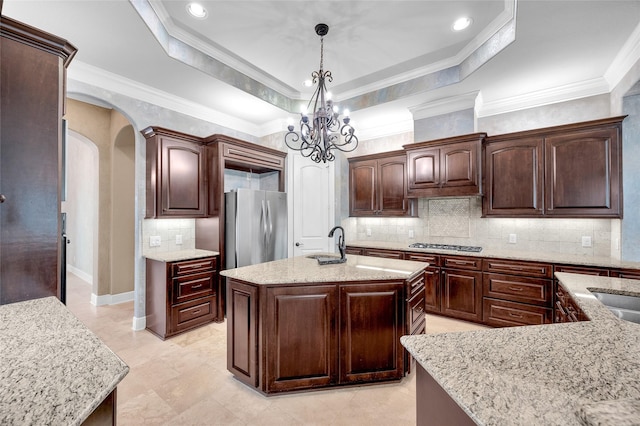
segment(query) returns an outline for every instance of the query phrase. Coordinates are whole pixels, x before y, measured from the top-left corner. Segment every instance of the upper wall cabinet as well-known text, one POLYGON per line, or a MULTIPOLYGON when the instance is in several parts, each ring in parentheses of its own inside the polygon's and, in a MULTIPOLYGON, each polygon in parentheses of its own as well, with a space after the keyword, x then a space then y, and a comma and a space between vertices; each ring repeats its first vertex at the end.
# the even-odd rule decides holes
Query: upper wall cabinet
POLYGON ((570 217, 622 217, 622 178, 621 127, 624 116, 497 136, 487 138, 484 155, 485 183, 486 195, 483 201, 483 212, 485 216, 570 217))
POLYGON ((197 218, 206 217, 207 211, 207 186, 203 145, 201 138, 157 127, 148 127, 141 132, 147 140, 146 153, 146 218, 167 218, 171 217, 190 218, 197 218))
POLYGON ((416 200, 408 200, 407 195, 406 157, 403 151, 396 151, 373 155, 350 158, 349 163, 350 176, 349 181, 349 198, 350 216, 417 216, 416 200))
POLYGON ((408 196, 413 198, 422 197, 457 196, 482 195, 481 176, 481 150, 482 142, 486 136, 485 132, 412 144, 404 146, 406 153, 408 180, 408 196))

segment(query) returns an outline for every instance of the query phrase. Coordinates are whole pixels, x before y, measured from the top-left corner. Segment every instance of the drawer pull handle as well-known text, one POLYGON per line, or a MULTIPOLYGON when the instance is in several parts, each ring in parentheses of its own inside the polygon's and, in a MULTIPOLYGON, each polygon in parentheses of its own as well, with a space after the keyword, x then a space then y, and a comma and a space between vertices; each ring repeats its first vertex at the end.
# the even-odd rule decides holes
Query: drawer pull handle
POLYGON ((514 291, 520 292, 523 291, 523 288, 519 287, 510 287, 512 286, 508 287, 509 290, 514 291))
POLYGON ((517 314, 510 312, 509 315, 510 317, 519 318, 523 318, 523 315, 519 314, 517 314))
POLYGON ((202 284, 197 284, 199 285, 192 285, 191 288, 193 290, 197 289, 202 287, 202 284))
POLYGON ((425 309, 421 306, 417 307, 414 310, 416 313, 421 314, 424 310, 425 309))
POLYGON ((182 266, 185 268, 189 268, 191 269, 204 267, 209 265, 206 263, 199 263, 201 264, 188 265, 182 266))
POLYGON ((194 311, 193 310, 192 315, 196 315, 200 313, 202 311, 199 309, 194 311))

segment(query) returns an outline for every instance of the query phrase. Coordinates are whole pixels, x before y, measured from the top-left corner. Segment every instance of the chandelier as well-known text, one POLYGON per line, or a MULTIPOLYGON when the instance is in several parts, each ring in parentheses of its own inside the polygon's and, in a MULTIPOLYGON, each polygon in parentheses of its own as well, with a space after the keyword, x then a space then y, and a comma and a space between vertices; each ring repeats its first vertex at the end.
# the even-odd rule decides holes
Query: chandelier
POLYGON ((328 33, 329 27, 322 23, 315 26, 315 32, 320 38, 321 49, 319 71, 312 72, 312 84, 318 85, 310 100, 305 111, 301 113, 299 133, 294 131, 293 123, 288 125, 288 132, 285 136, 285 143, 291 149, 299 151, 305 157, 310 157, 315 163, 332 161, 336 158, 332 150, 337 149, 343 152, 350 152, 356 149, 358 140, 354 133, 355 129, 350 125, 349 111, 345 110, 341 125, 337 106, 333 102, 326 87, 326 81, 331 82, 333 78, 330 71, 323 71, 323 37, 328 33), (311 111, 311 118, 306 112, 311 111))

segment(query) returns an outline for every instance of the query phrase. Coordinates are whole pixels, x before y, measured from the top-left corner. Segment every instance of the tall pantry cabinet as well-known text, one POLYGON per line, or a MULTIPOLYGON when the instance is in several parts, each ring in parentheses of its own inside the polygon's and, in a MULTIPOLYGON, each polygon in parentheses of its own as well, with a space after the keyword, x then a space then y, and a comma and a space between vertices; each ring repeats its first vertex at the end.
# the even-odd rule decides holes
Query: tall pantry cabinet
POLYGON ((60 216, 62 149, 62 118, 64 111, 66 68, 77 50, 65 40, 3 16, 0 19, 0 235, 0 304, 49 296, 60 296, 61 266, 61 221, 60 216))

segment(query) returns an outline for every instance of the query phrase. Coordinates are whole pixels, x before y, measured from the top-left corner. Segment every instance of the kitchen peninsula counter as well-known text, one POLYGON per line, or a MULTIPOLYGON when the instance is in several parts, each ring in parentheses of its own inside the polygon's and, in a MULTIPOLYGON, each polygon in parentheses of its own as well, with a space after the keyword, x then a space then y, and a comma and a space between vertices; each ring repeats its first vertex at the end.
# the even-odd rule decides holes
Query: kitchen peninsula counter
POLYGON ((165 252, 151 252, 143 254, 145 258, 162 262, 174 262, 188 260, 192 260, 215 256, 219 256, 219 253, 214 251, 198 249, 187 249, 185 250, 180 250, 165 252))
POLYGON ((91 416, 104 415, 108 418, 115 413, 115 389, 129 371, 129 367, 88 329, 54 296, 0 306, 0 424, 79 425, 91 416))
POLYGON ((619 319, 592 295, 591 289, 620 294, 640 295, 640 281, 624 279, 563 273, 556 273, 557 278, 590 320, 570 323, 515 327, 456 333, 402 337, 402 342, 422 368, 418 368, 417 387, 418 424, 426 416, 435 421, 434 415, 454 415, 459 423, 464 416, 468 424, 517 425, 637 424, 640 418, 640 325, 619 319), (425 409, 424 394, 430 392, 429 401, 442 398, 438 410, 420 413, 421 408, 425 409), (443 394, 455 403, 445 411, 443 394))
POLYGON ((220 275, 227 276, 227 368, 239 381, 268 395, 278 393, 395 380, 401 380, 408 368, 408 359, 399 339, 402 335, 421 331, 424 327, 424 270, 429 264, 421 262, 348 255, 346 263, 321 265, 315 259, 303 256, 222 271, 220 275), (415 311, 405 309, 409 296, 417 302, 415 311))

